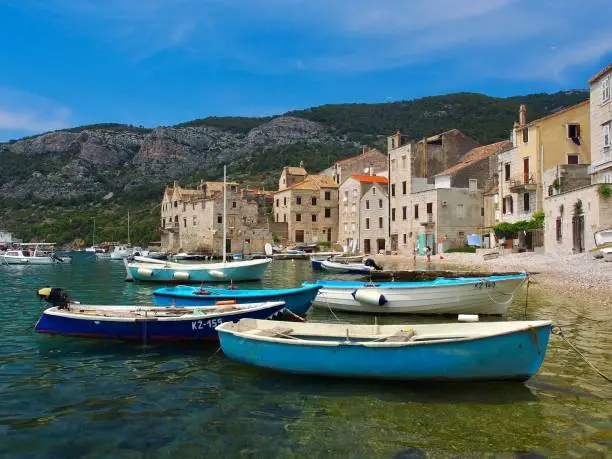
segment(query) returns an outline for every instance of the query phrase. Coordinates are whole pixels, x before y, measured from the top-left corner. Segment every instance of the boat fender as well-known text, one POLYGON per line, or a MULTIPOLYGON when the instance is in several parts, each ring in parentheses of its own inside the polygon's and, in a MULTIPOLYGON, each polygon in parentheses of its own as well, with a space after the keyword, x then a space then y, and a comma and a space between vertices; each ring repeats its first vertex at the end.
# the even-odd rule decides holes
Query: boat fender
POLYGON ((217 278, 222 278, 226 277, 225 273, 221 271, 215 270, 212 270, 208 271, 209 274, 210 275, 217 278))
POLYGON ((236 300, 219 300, 215 302, 215 305, 232 305, 236 304, 236 300))
POLYGON ((173 278, 179 280, 184 280, 189 279, 189 273, 187 272, 178 271, 173 274, 173 278))
POLYGON ((366 288, 368 289, 356 289, 352 294, 353 298, 357 301, 361 303, 373 305, 382 306, 386 304, 387 300, 384 295, 380 293, 379 289, 366 288))
POLYGON ((153 271, 151 269, 145 268, 138 268, 137 273, 138 275, 143 276, 149 277, 153 275, 153 271))
POLYGON ((480 317, 476 314, 459 314, 458 317, 458 321, 461 322, 478 322, 480 317))

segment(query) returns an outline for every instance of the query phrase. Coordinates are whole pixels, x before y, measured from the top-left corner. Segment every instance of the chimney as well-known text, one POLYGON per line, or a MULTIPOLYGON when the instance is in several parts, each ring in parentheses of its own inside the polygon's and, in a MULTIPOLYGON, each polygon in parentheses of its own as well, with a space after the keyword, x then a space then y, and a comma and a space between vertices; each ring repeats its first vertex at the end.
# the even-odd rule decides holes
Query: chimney
POLYGON ((299 167, 302 168, 304 167, 304 162, 301 160, 299 164, 299 167))
POLYGON ((520 105, 519 118, 519 123, 521 127, 525 126, 526 124, 526 106, 524 105, 520 105))
POLYGON ((372 176, 374 175, 373 166, 372 162, 371 164, 370 162, 369 169, 369 175, 372 176))

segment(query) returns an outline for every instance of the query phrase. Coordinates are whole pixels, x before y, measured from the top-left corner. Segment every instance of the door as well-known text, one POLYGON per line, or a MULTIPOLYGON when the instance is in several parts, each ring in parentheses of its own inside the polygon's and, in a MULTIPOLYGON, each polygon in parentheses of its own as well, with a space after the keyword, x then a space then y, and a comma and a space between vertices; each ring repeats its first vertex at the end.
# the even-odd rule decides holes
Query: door
POLYGON ((523 179, 525 184, 529 183, 529 175, 530 177, 529 170, 529 158, 527 157, 525 158, 524 159, 524 174, 523 179))
POLYGON ((529 251, 533 251, 533 232, 531 231, 527 231, 525 235, 525 249, 529 251))
POLYGON ((332 237, 331 234, 331 228, 328 228, 326 231, 326 236, 327 242, 331 242, 332 237))
POLYGON ((385 239, 377 239, 377 253, 384 253, 385 249, 385 239))
POLYGON ((370 239, 364 239, 364 253, 369 254, 371 253, 371 248, 370 239))
POLYGON ((573 252, 584 252, 584 215, 578 215, 572 217, 573 241, 573 252))
POLYGON ((227 254, 231 254, 232 243, 230 238, 227 238, 226 241, 226 252, 227 254))

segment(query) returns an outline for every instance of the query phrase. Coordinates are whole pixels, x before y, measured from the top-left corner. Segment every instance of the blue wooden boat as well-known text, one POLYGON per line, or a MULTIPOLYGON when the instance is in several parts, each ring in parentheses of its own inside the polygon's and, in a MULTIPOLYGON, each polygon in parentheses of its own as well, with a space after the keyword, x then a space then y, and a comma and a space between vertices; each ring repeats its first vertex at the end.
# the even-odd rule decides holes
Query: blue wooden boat
POLYGON ((288 310, 299 315, 306 315, 312 304, 321 286, 314 284, 310 284, 302 287, 286 289, 261 289, 251 290, 223 289, 204 287, 180 286, 156 289, 153 293, 153 300, 156 305, 163 306, 213 306, 220 302, 234 302, 238 304, 257 302, 282 301, 288 310))
POLYGON ((225 305, 207 308, 176 308, 145 306, 118 306, 84 305, 74 302, 63 306, 55 306, 44 310, 34 329, 39 333, 78 337, 132 340, 147 342, 152 341, 181 340, 217 340, 218 336, 215 327, 223 323, 237 321, 244 318, 269 319, 281 313, 284 308, 284 302, 268 302, 237 305, 225 305))
POLYGON ((526 380, 536 374, 544 358, 551 330, 551 321, 487 322, 408 325, 367 325, 277 322, 246 319, 235 323, 225 323, 217 327, 222 350, 229 358, 256 366, 285 372, 331 376, 404 380, 457 381, 486 380, 526 380))

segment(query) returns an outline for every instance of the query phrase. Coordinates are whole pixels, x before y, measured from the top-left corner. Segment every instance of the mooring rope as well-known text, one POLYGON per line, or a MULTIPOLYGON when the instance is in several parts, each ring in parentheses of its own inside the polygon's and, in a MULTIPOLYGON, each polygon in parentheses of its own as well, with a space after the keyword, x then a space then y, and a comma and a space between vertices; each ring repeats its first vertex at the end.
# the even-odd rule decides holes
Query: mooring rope
POLYGON ((612 378, 611 378, 603 373, 598 369, 578 350, 574 344, 570 342, 564 334, 560 326, 557 326, 552 328, 552 333, 560 337, 580 356, 584 362, 588 364, 596 373, 608 382, 612 384, 612 378))

